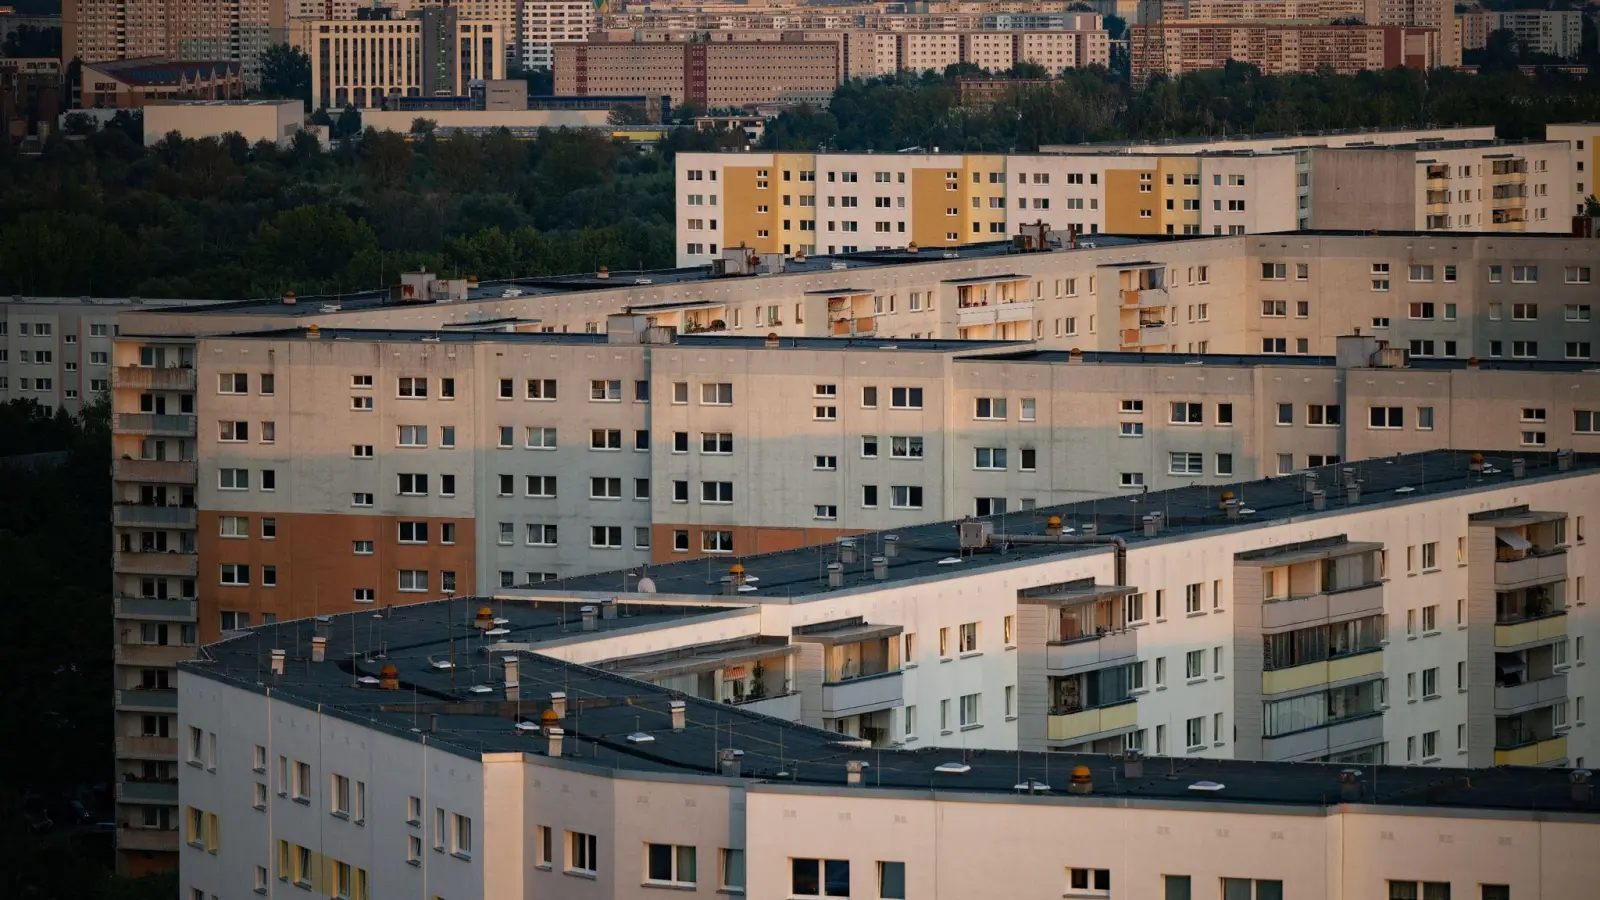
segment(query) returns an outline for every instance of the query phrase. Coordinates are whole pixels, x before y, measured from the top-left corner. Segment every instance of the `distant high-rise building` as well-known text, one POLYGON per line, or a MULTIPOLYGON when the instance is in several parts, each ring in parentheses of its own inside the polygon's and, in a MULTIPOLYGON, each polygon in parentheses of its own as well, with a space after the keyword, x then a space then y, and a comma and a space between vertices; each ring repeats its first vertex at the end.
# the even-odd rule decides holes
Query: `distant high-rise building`
POLYGON ((225 3, 218 0, 63 0, 63 57, 88 63, 163 57, 186 61, 231 61, 240 63, 244 80, 253 85, 260 81, 260 58, 269 45, 285 40, 289 0, 239 0, 225 3))

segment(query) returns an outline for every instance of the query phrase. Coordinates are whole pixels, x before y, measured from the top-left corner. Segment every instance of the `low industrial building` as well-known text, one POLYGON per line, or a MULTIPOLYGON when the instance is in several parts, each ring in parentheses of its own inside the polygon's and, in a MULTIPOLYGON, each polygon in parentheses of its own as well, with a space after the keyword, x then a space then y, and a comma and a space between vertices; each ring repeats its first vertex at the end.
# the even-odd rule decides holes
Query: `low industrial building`
POLYGON ((188 100, 217 101, 242 100, 245 95, 245 84, 240 61, 185 61, 163 58, 136 58, 86 64, 81 69, 79 105, 84 108, 140 109, 152 103, 188 100))
POLYGON ((261 142, 287 144, 305 125, 305 107, 301 101, 256 100, 252 101, 194 101, 152 104, 144 108, 143 122, 145 144, 150 147, 175 132, 187 139, 218 138, 228 134, 238 134, 252 145, 261 142))

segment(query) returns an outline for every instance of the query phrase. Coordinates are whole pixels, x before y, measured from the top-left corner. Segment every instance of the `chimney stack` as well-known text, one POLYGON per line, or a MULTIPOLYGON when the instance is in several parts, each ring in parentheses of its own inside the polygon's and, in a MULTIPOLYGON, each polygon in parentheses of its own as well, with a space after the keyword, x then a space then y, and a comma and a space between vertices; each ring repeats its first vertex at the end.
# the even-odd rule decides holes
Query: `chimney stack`
POLYGON ((892 559, 898 557, 898 549, 899 537, 894 534, 884 535, 883 542, 883 555, 887 558, 892 559))
POLYGON ((874 556, 871 561, 874 579, 880 581, 887 580, 888 566, 886 558, 881 556, 874 556))
POLYGON ((1593 795, 1593 786, 1591 782, 1591 770, 1580 768, 1572 770, 1569 774, 1571 785, 1572 798, 1574 802, 1584 804, 1591 803, 1593 795))
POLYGON ((550 709, 555 715, 557 719, 564 719, 567 711, 567 697, 564 692, 558 691, 550 694, 551 705, 550 709))
POLYGON ((280 676, 284 674, 285 669, 286 653, 285 649, 273 649, 271 652, 271 674, 280 676))
POLYGON ((1351 483, 1347 485, 1347 501, 1349 505, 1356 505, 1360 503, 1361 495, 1361 487, 1359 483, 1351 483))
POLYGON ((1141 750, 1135 749, 1128 749, 1123 756, 1123 777, 1130 780, 1143 778, 1144 755, 1141 750))
POLYGON ((739 777, 741 773, 741 764, 744 751, 732 748, 722 748, 717 751, 719 773, 728 777, 739 777))
POLYGON ((847 784, 854 786, 861 785, 863 772, 868 763, 861 761, 852 760, 847 762, 847 784))
POLYGON ((1515 479, 1522 479, 1525 475, 1526 464, 1524 459, 1519 457, 1512 460, 1512 477, 1515 479))
POLYGON ((841 564, 837 562, 829 562, 826 567, 828 588, 839 588, 843 586, 843 568, 841 564))
POLYGON ((839 542, 840 554, 840 562, 846 564, 857 562, 857 553, 855 541, 852 539, 844 539, 839 542))
POLYGON ((519 673, 519 658, 514 656, 505 656, 502 660, 505 682, 506 700, 517 700, 520 696, 519 673))
POLYGON ((436 733, 438 730, 438 724, 439 718, 437 713, 429 714, 428 733, 436 733))
POLYGON ((1316 489, 1311 492, 1313 510, 1318 511, 1323 511, 1326 507, 1326 491, 1320 489, 1316 489))
POLYGON ((560 757, 562 754, 562 748, 564 740, 564 730, 559 727, 552 727, 545 730, 548 741, 548 746, 547 755, 551 757, 560 757))
POLYGON ((312 662, 319 663, 324 662, 326 657, 327 638, 322 636, 312 637, 311 648, 312 646, 311 655, 312 662))
POLYGON ((682 700, 670 700, 669 705, 671 727, 674 732, 681 732, 685 730, 686 724, 686 702, 682 700))
POLYGON ((597 630, 598 612, 596 607, 592 605, 586 605, 580 608, 581 624, 581 631, 590 632, 597 630))

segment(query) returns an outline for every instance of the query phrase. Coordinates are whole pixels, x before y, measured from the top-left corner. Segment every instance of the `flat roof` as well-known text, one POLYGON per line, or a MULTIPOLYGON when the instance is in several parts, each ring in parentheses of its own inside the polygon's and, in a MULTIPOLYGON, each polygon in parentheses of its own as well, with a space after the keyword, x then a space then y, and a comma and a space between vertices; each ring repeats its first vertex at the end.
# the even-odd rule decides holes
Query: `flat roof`
MULTIPOLYGON (((1227 354, 1168 352, 1125 352, 1121 351, 1020 349, 959 358, 960 362, 1063 364, 1238 366, 1259 367, 1337 367, 1337 357, 1324 355, 1274 354, 1227 354)), ((1579 360, 1538 360, 1478 359, 1476 368, 1497 371, 1600 373, 1600 362, 1579 360)), ((1410 357, 1407 365, 1394 370, 1454 371, 1474 368, 1472 361, 1464 358, 1410 357)))
MULTIPOLYGON (((470 759, 501 752, 548 758, 548 741, 535 730, 556 691, 566 695, 562 765, 588 768, 597 774, 715 778, 718 749, 742 750, 741 775, 728 782, 843 791, 850 761, 868 763, 861 783, 849 791, 954 792, 1013 796, 1017 802, 1251 805, 1319 809, 1340 805, 1340 765, 1185 758, 1150 758, 1139 777, 1128 778, 1116 756, 988 750, 866 748, 856 739, 749 711, 744 706, 697 699, 615 673, 565 662, 523 648, 495 644, 471 623, 477 607, 487 605, 515 640, 580 635, 574 604, 521 600, 462 598, 262 626, 202 649, 198 660, 179 663, 186 677, 202 677, 275 699, 470 759), (1089 767, 1094 794, 1084 797, 1066 793, 1073 766, 1089 767), (517 657, 519 700, 507 700, 501 659, 517 657), (311 640, 320 627, 327 640, 325 662, 310 661, 311 640), (378 678, 387 664, 398 671, 398 690, 382 690, 378 678), (685 729, 673 731, 670 710, 675 701, 685 704, 685 729), (285 651, 284 674, 271 674, 274 648, 285 651), (945 763, 968 767, 957 775, 935 771, 945 763), (1040 786, 1031 797, 1017 790, 1031 778, 1040 786)), ((1360 802, 1395 807, 1593 813, 1596 805, 1574 800, 1566 771, 1534 768, 1457 769, 1383 766, 1362 768, 1360 802)), ((599 633, 719 613, 713 608, 619 603, 618 618, 598 621, 599 633)))
MULTIPOLYGON (((314 337, 307 328, 286 328, 215 335, 209 337, 248 340, 282 340, 465 344, 474 343, 609 345, 608 335, 604 333, 570 332, 524 332, 334 328, 319 328, 314 337)), ((722 333, 679 333, 672 344, 651 344, 660 347, 676 346, 757 349, 791 349, 845 351, 910 351, 933 352, 974 351, 1025 345, 1024 341, 995 341, 952 339, 916 339, 808 337, 779 337, 776 348, 768 348, 765 335, 734 335, 722 333)), ((622 342, 621 347, 642 345, 622 342)))
MULTIPOLYGON (((1316 474, 1318 484, 1327 489, 1327 510, 1315 513, 1302 474, 1126 494, 987 517, 997 534, 1044 535, 1048 518, 1059 517, 1067 529, 1095 522, 1100 536, 1121 536, 1129 545, 1199 536, 1227 529, 1418 501, 1442 495, 1503 486, 1512 482, 1512 458, 1525 459, 1525 481, 1600 471, 1600 453, 1573 454, 1571 472, 1558 472, 1555 452, 1484 451, 1486 475, 1468 471, 1472 450, 1440 450, 1299 470, 1316 474), (1349 506, 1340 485, 1344 469, 1353 472, 1362 486, 1358 506, 1349 506), (1156 537, 1144 536, 1143 516, 1160 511, 1165 521, 1156 537), (1222 492, 1231 490, 1243 509, 1239 519, 1230 518, 1222 506, 1222 492)), ((1106 553, 1106 545, 1013 543, 1002 552, 962 551, 954 520, 854 535, 858 561, 845 566, 844 587, 863 589, 961 575, 1018 563, 1068 555, 1106 553), (870 558, 885 553, 886 538, 892 535, 896 555, 888 559, 885 581, 874 580, 870 558)), ((700 559, 647 567, 658 595, 708 596, 721 594, 726 567, 737 559, 758 588, 742 597, 773 602, 830 595, 840 589, 828 587, 826 565, 836 559, 836 541, 798 549, 726 559, 725 566, 700 559)), ((609 572, 526 586, 538 590, 614 593, 624 574, 609 572)))

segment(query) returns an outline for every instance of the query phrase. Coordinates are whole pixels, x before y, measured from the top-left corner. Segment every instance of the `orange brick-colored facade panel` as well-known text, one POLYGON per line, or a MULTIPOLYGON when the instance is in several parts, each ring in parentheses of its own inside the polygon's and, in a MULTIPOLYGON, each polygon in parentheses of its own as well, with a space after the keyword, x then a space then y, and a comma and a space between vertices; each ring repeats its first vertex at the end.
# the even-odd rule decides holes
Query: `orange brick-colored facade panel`
POLYGON ((208 561, 198 575, 198 625, 202 644, 220 639, 220 612, 248 612, 250 625, 260 624, 269 613, 281 620, 356 610, 367 605, 355 602, 356 589, 373 589, 375 605, 401 605, 440 598, 443 572, 454 572, 456 595, 471 596, 475 591, 475 524, 472 518, 455 519, 406 517, 406 521, 427 522, 428 544, 399 544, 399 516, 277 513, 265 516, 251 512, 203 510, 199 513, 198 536, 200 559, 208 561), (250 565, 248 586, 222 585, 220 567, 231 564, 250 565), (220 524, 225 515, 248 518, 248 538, 221 537, 220 524), (400 591, 400 570, 427 571, 427 591, 400 591), (276 566, 276 586, 262 585, 263 566, 276 566), (273 519, 275 537, 262 538, 263 518, 273 519), (443 526, 454 524, 454 543, 442 544, 443 526), (371 541, 371 555, 354 553, 356 541, 371 541))
POLYGON ((816 527, 782 528, 747 526, 709 526, 657 523, 652 526, 652 562, 660 564, 704 557, 727 558, 731 564, 734 558, 828 544, 839 538, 861 533, 861 529, 820 528, 816 527), (703 531, 732 531, 732 553, 703 552, 703 531), (687 532, 689 542, 687 551, 675 551, 675 534, 678 530, 687 532))

